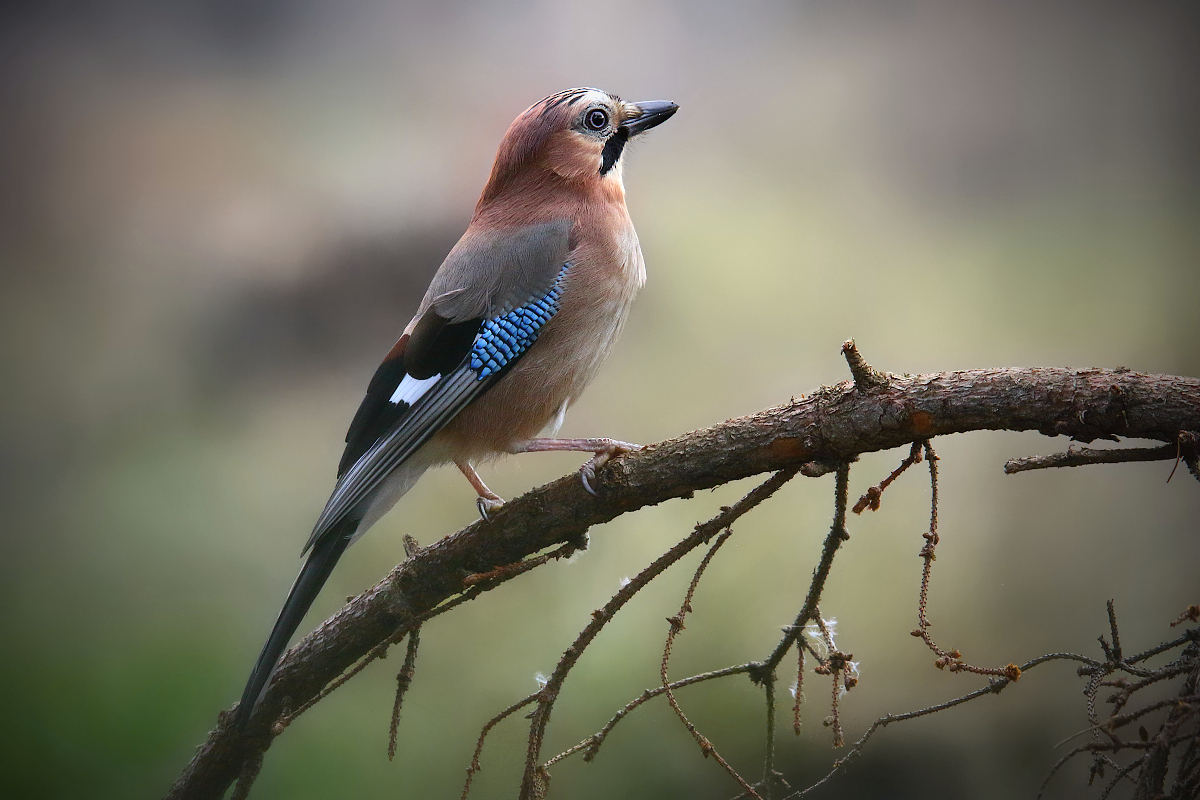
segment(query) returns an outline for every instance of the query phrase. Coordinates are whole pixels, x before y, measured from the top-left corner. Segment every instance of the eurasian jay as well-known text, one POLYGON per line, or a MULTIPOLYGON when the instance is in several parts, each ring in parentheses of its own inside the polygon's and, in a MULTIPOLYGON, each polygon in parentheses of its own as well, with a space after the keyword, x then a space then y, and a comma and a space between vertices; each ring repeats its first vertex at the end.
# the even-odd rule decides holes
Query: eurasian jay
POLYGON ((350 425, 336 484, 303 551, 309 553, 246 685, 238 709, 237 724, 244 727, 287 644, 344 550, 394 505, 430 466, 453 462, 475 488, 482 517, 503 503, 477 475, 472 463, 506 453, 563 450, 594 453, 580 472, 585 487, 591 494, 596 469, 609 458, 637 446, 609 439, 534 438, 549 425, 556 433, 564 415, 598 371, 623 326, 636 292, 645 281, 644 260, 625 203, 621 158, 629 139, 671 118, 678 106, 668 102, 627 102, 597 89, 577 88, 546 97, 518 116, 502 139, 491 173, 466 231, 438 269, 416 313, 377 370, 350 425))

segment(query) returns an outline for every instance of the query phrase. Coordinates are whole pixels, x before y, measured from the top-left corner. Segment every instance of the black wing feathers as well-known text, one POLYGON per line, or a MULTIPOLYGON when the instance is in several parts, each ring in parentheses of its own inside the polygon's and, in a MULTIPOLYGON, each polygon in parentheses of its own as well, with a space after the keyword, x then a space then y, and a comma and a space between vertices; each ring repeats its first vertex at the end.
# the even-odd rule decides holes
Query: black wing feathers
POLYGON ((421 381, 438 374, 447 374, 459 367, 468 355, 483 322, 482 318, 459 322, 451 322, 429 309, 413 329, 411 335, 405 335, 389 353, 370 381, 366 394, 349 427, 346 438, 347 445, 338 466, 339 479, 381 437, 411 409, 408 403, 392 403, 390 399, 407 374, 421 381))
POLYGON ((390 403, 389 399, 406 374, 401 357, 390 357, 383 361, 372 378, 365 395, 349 427, 345 440, 347 445, 338 466, 337 474, 339 479, 353 463, 407 410, 390 403))
POLYGON ((445 374, 457 368, 469 352, 483 322, 482 317, 460 322, 453 322, 441 316, 431 308, 421 318, 413 329, 403 356, 404 366, 408 374, 417 379, 424 380, 436 374, 445 374))

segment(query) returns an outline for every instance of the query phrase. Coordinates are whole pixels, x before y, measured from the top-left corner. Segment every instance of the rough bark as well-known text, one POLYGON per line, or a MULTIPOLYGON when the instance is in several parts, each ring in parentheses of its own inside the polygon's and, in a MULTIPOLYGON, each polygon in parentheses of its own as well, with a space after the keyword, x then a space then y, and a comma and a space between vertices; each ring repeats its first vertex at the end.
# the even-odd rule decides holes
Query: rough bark
POLYGON ((929 437, 979 430, 1037 431, 1086 442, 1098 439, 1141 438, 1176 444, 1184 431, 1200 431, 1200 379, 1100 369, 1018 368, 963 371, 914 376, 887 375, 870 369, 848 342, 846 352, 858 383, 845 382, 780 406, 656 444, 611 462, 598 474, 598 498, 587 495, 576 475, 565 477, 507 503, 486 522, 478 522, 415 553, 373 588, 355 599, 289 651, 244 733, 232 728, 232 714, 222 713, 217 725, 170 790, 168 798, 220 798, 245 769, 253 769, 272 742, 274 723, 289 710, 299 707, 375 647, 409 631, 439 605, 455 597, 489 573, 488 583, 507 580, 502 568, 555 545, 583 542, 588 528, 643 507, 756 474, 804 464, 806 474, 817 474, 860 454, 903 446, 929 437))

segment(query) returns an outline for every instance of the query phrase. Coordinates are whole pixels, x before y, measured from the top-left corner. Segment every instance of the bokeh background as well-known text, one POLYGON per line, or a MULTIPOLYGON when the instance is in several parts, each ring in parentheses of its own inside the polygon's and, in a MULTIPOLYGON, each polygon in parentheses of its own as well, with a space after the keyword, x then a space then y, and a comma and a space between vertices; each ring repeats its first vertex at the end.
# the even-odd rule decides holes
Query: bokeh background
MULTIPOLYGON (((163 793, 241 686, 299 564, 298 551, 331 486, 343 434, 373 368, 408 319, 428 278, 465 226, 502 132, 527 104, 570 85, 596 85, 632 99, 674 99, 682 111, 627 154, 626 185, 651 277, 604 375, 569 416, 564 432, 651 442, 778 403, 848 377, 838 347, 850 336, 877 367, 908 373, 1014 365, 1102 366, 1200 376, 1200 27, 1194 3, 1042 2, 452 2, 124 1, 5 5, 0 12, 0 314, 0 500, 3 510, 0 793, 7 797, 149 798, 163 793)), ((1186 473, 1167 484, 1168 463, 1003 476, 1003 460, 1066 446, 1036 435, 972 435, 943 440, 942 540, 930 602, 935 634, 976 662, 1002 664, 1057 650, 1093 651, 1114 597, 1130 652, 1158 643, 1181 608, 1200 599, 1200 492, 1186 473)), ((456 797, 481 723, 537 686, 596 606, 693 525, 749 488, 749 482, 625 517, 593 531, 590 551, 526 576, 428 626, 394 761, 385 755, 397 657, 378 664, 301 718, 270 750, 256 797, 456 797)), ((1068 736, 1085 726, 1081 683, 1070 666, 1048 665, 978 705, 886 730, 821 797, 1032 796, 1068 736)), ((948 699, 980 681, 941 673, 912 636, 929 485, 917 472, 888 490, 881 512, 854 520, 822 604, 863 675, 842 709, 851 741, 877 716, 948 699)), ((798 480, 744 520, 700 589, 672 666, 677 677, 762 656, 798 608, 829 521, 832 479, 798 480)), ((546 755, 578 742, 656 679, 667 615, 676 610, 698 554, 631 605, 584 657, 555 709, 546 755)), ((554 797, 729 797, 737 791, 660 703, 627 718, 592 765, 570 760, 554 769, 554 797)), ((401 559, 404 532, 427 544, 473 520, 472 491, 455 473, 433 473, 343 560, 304 627, 308 630, 401 559)), ((755 776, 762 753, 760 696, 742 679, 683 691, 684 708, 737 768, 755 776)), ((811 683, 802 737, 780 736, 778 762, 794 785, 810 783, 832 762, 824 684, 811 683)), ((527 727, 517 718, 493 734, 474 797, 513 796, 527 727)), ((577 455, 511 458, 484 473, 509 498, 579 466, 577 455)), ((851 475, 855 496, 898 462, 901 452, 866 457, 851 475)), ((1086 796, 1082 763, 1051 784, 1056 796, 1086 796)))

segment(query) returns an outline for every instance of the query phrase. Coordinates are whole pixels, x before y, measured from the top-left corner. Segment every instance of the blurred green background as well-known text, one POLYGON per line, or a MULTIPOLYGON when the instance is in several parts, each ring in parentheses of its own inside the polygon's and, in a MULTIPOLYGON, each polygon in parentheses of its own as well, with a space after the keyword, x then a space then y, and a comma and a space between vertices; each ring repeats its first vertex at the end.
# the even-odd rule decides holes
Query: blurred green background
MULTIPOLYGON (((0 793, 7 797, 149 798, 163 793, 240 689, 299 564, 299 549, 330 488, 346 425, 376 363, 409 318, 429 276, 465 226, 501 134, 526 105, 570 85, 596 85, 631 99, 674 99, 682 111, 627 155, 626 186, 651 278, 603 376, 569 416, 563 433, 651 442, 763 408, 848 377, 838 347, 852 336, 873 365, 902 373, 1014 365, 1102 366, 1200 376, 1200 56, 1196 4, 1115 2, 542 2, 120 2, 7 4, 0 13, 0 344, 5 373, 0 434, 0 500, 3 510, 0 793)), ((1066 447, 1037 435, 972 434, 937 442, 943 465, 942 541, 930 599, 935 635, 976 663, 1001 664, 1067 648, 1094 654, 1110 597, 1126 626, 1126 652, 1158 644, 1183 606, 1200 600, 1200 491, 1164 463, 1003 476, 1004 459, 1066 447)), ((385 757, 397 657, 379 663, 297 721, 269 752, 255 797, 456 797, 481 723, 529 691, 618 585, 752 482, 640 512, 593 531, 590 550, 514 581, 427 627, 394 763, 385 757)), ((820 797, 1030 796, 1062 750, 1052 745, 1085 726, 1081 683, 1070 666, 1050 665, 978 705, 886 730, 820 797)), ((889 489, 880 512, 853 520, 822 605, 863 677, 842 708, 850 741, 876 717, 960 695, 981 681, 940 673, 913 637, 928 480, 916 472, 889 489)), ((745 519, 701 586, 671 669, 677 677, 763 656, 800 605, 831 511, 832 477, 796 481, 745 519)), ((584 656, 553 713, 547 757, 598 730, 615 709, 656 681, 667 615, 675 612, 699 553, 637 599, 584 656)), ((554 768, 553 797, 729 797, 737 791, 661 703, 628 717, 592 765, 572 759, 554 768)), ((429 544, 475 518, 471 489, 456 473, 432 473, 343 560, 303 628, 309 629, 402 558, 402 533, 429 544)), ((682 691, 684 709, 739 770, 758 774, 763 703, 746 679, 682 691)), ((824 685, 811 679, 803 736, 780 735, 778 761, 794 786, 815 780, 832 760, 824 685)), ((494 732, 473 797, 514 796, 527 725, 516 718, 494 732)), ((483 475, 506 498, 577 468, 580 457, 550 453, 506 460, 483 475)), ((851 472, 854 496, 886 475, 902 452, 867 457, 851 472)), ((1052 784, 1056 796, 1088 796, 1082 762, 1052 784)))

